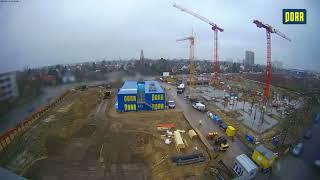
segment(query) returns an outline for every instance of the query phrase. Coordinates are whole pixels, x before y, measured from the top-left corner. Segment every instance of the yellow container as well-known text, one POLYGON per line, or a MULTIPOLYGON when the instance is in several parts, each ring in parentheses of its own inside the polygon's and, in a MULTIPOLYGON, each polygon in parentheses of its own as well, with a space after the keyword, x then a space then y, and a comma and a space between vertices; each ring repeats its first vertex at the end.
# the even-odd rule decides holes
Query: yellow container
POLYGON ((273 162, 274 162, 276 157, 273 153, 273 152, 269 150, 262 145, 259 145, 254 151, 252 155, 252 159, 261 167, 264 169, 266 169, 272 166, 273 162))
POLYGON ((232 126, 228 126, 226 130, 226 132, 227 136, 231 137, 235 135, 235 131, 236 131, 234 127, 232 126))

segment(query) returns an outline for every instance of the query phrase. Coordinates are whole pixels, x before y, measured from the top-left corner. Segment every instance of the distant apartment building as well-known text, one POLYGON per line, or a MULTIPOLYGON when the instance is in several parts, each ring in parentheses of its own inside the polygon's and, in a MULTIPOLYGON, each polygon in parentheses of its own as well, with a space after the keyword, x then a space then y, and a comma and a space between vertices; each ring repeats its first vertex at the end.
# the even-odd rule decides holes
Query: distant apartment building
POLYGON ((244 65, 246 69, 250 69, 250 67, 254 66, 254 52, 252 51, 245 51, 245 56, 244 65))
POLYGON ((3 73, 5 74, 0 74, 0 101, 2 101, 16 97, 18 97, 18 90, 16 80, 16 74, 14 73, 3 73))
POLYGON ((273 61, 272 62, 272 67, 278 69, 283 69, 283 63, 280 61, 275 60, 273 61))

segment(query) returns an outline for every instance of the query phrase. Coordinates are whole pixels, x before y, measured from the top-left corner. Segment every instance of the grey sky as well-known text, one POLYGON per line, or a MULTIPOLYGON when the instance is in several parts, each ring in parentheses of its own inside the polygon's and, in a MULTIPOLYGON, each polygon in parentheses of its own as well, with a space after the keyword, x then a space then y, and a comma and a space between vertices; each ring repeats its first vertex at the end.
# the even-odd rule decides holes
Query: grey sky
POLYGON ((319 36, 316 32, 319 30, 320 4, 318 0, 301 0, 297 1, 289 0, 205 0, 201 1, 187 0, 104 0, 20 0, 20 3, 0 3, 0 72, 18 69, 28 66, 33 67, 63 63, 71 63, 104 58, 111 59, 121 59, 139 58, 140 49, 144 49, 145 57, 152 58, 188 58, 188 42, 176 43, 175 39, 189 35, 193 27, 197 37, 196 44, 196 57, 203 59, 213 59, 213 34, 208 25, 191 16, 172 7, 173 1, 210 19, 226 30, 219 34, 219 60, 243 58, 245 49, 254 50, 257 63, 265 63, 266 38, 264 29, 258 29, 252 22, 253 18, 271 24, 294 40, 289 42, 275 35, 272 38, 273 59, 282 61, 291 67, 316 70, 320 68, 319 36), (282 25, 282 12, 282 8, 307 8, 307 25, 282 25))

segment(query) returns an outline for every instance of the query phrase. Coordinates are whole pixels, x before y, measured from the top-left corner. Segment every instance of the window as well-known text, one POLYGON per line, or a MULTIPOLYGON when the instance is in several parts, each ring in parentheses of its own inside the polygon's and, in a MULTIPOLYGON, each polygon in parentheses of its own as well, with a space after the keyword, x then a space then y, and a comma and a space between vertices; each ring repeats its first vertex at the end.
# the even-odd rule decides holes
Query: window
POLYGON ((235 161, 235 165, 234 163, 233 169, 235 169, 237 167, 237 163, 235 161))
POLYGON ((243 171, 241 167, 238 167, 237 170, 237 174, 241 176, 243 173, 243 171))

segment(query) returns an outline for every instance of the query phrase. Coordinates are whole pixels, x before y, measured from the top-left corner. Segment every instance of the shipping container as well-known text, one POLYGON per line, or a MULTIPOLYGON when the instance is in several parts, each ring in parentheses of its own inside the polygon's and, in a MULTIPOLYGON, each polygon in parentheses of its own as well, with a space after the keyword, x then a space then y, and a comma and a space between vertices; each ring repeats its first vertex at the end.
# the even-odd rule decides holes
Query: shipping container
POLYGON ((235 131, 236 131, 234 127, 232 126, 228 126, 226 130, 226 132, 227 136, 232 137, 235 135, 235 131))
POLYGON ((235 179, 252 179, 256 176, 258 169, 257 165, 247 156, 245 154, 241 154, 236 157, 232 170, 240 177, 235 179))
POLYGON ((256 147, 252 155, 252 159, 265 171, 266 170, 271 169, 272 166, 276 158, 276 157, 273 152, 262 145, 260 145, 256 147))

